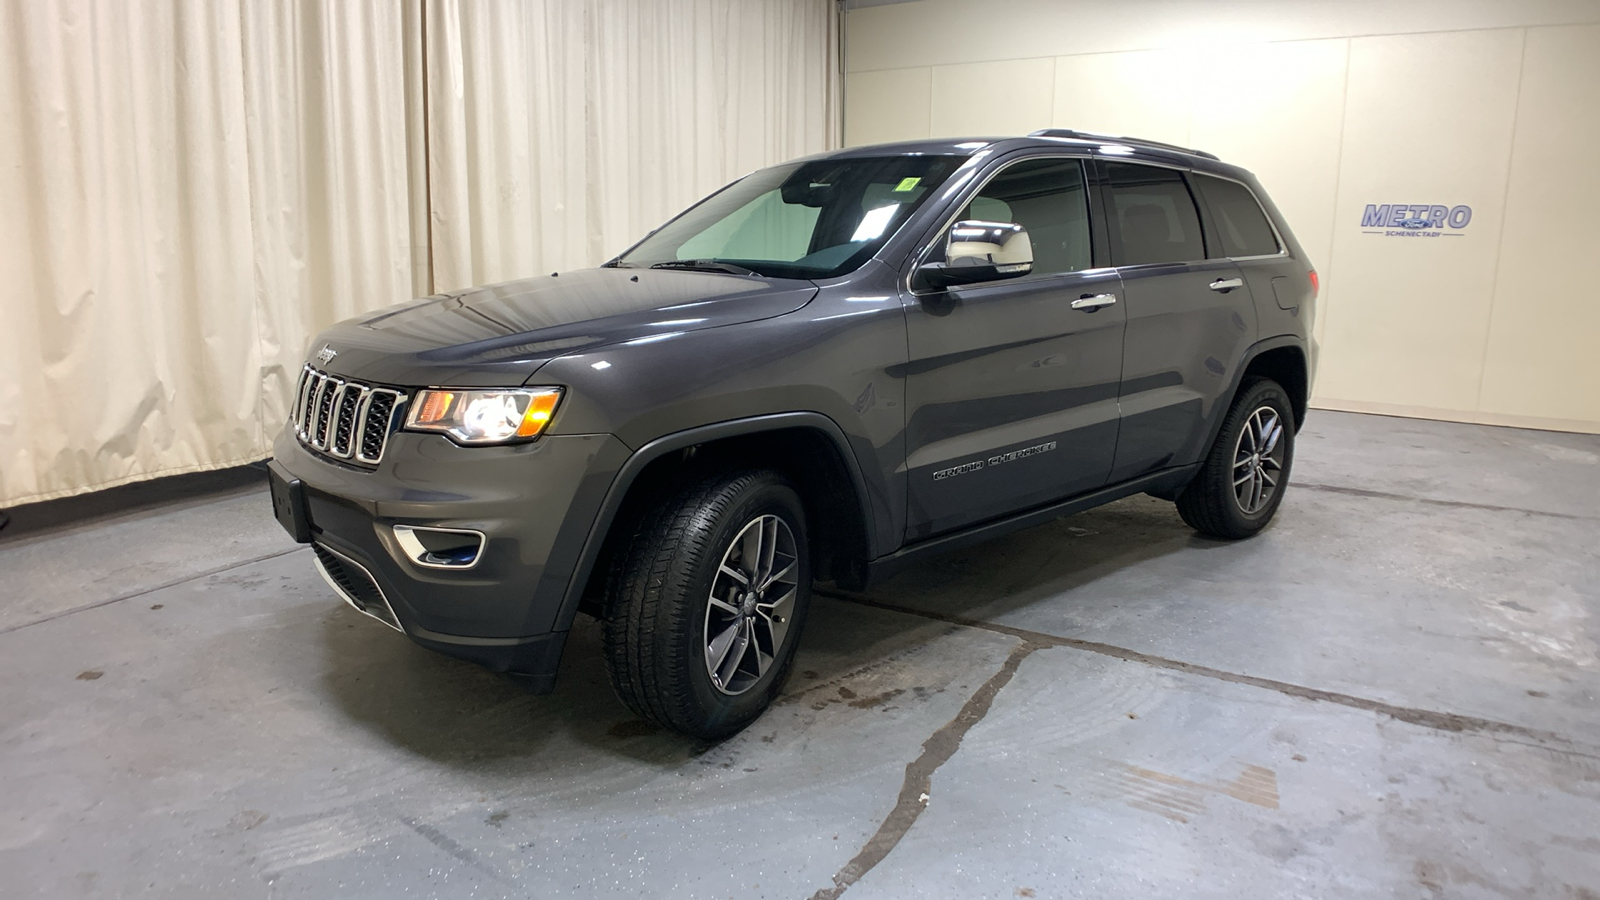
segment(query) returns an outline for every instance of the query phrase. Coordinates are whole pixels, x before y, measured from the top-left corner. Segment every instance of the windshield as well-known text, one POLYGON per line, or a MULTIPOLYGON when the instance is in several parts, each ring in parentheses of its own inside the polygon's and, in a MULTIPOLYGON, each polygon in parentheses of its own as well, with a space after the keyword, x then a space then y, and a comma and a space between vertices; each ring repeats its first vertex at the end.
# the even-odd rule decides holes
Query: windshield
POLYGON ((824 278, 849 273, 870 258, 923 202, 966 158, 957 156, 909 156, 901 155, 792 163, 760 170, 734 183, 677 217, 612 264, 627 267, 689 268, 773 277, 824 278))

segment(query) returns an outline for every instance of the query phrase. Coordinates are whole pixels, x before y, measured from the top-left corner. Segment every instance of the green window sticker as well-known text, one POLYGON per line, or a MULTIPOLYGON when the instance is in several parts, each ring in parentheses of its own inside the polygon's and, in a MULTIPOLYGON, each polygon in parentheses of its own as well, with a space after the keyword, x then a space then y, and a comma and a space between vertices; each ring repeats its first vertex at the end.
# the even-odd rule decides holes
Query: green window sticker
POLYGON ((908 177, 901 180, 898 185, 894 188, 894 192, 905 192, 914 189, 920 181, 920 177, 908 177))

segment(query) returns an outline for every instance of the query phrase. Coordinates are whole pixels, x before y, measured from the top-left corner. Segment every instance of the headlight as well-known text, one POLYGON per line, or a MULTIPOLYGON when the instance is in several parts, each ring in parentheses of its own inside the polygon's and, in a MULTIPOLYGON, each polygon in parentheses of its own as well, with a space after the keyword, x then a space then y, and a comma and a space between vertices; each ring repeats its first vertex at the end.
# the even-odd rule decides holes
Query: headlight
POLYGON ((460 443, 474 445, 508 443, 536 438, 544 431, 563 395, 559 387, 509 390, 423 390, 418 393, 408 413, 406 427, 411 430, 444 433, 460 443))

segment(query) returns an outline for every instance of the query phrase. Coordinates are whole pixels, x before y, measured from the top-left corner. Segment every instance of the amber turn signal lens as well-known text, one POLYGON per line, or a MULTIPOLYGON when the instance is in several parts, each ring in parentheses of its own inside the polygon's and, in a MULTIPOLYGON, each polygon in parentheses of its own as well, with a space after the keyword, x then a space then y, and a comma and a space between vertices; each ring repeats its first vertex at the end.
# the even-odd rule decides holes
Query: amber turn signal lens
POLYGON ((532 396, 516 434, 520 437, 537 437, 544 429, 552 417, 561 395, 559 391, 548 390, 537 393, 532 396))

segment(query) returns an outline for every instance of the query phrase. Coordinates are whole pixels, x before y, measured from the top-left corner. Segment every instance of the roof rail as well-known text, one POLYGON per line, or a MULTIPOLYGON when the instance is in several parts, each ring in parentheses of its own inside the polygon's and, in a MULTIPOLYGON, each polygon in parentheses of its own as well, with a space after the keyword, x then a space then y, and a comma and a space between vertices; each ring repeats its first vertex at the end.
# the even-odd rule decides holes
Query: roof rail
POLYGON ((1208 152, 1152 140, 1059 128, 1048 128, 1031 132, 1029 137, 1042 137, 1076 139, 1094 141, 1114 141, 1136 146, 1172 151, 1220 161, 1216 155, 1208 152))

